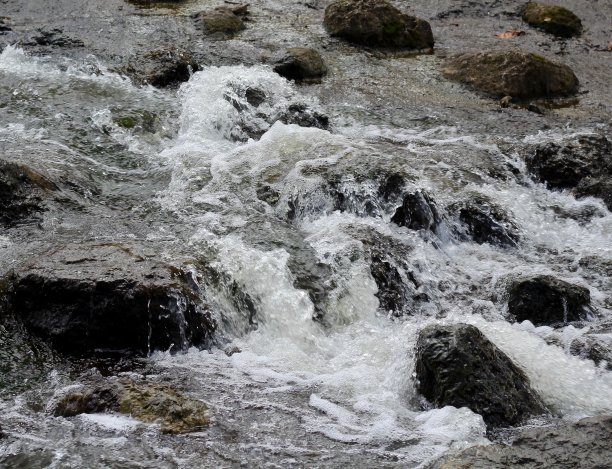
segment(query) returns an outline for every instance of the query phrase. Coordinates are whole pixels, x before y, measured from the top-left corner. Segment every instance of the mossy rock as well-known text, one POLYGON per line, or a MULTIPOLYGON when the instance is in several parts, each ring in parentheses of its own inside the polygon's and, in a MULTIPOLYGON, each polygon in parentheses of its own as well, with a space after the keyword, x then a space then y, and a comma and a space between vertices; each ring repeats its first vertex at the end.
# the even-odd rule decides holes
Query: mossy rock
POLYGON ((139 129, 152 133, 155 132, 155 128, 157 121, 157 117, 155 114, 145 110, 146 111, 135 112, 131 114, 114 117, 113 120, 118 126, 128 130, 139 129))
POLYGON ((505 96, 510 96, 515 100, 524 100, 570 96, 577 92, 579 85, 578 79, 572 70, 566 65, 551 61, 539 55, 518 50, 494 50, 485 52, 461 54, 447 60, 442 71, 443 75, 447 78, 461 83, 488 96, 499 99, 505 96))
POLYGON ((229 34, 235 34, 245 29, 245 24, 241 17, 237 14, 235 10, 225 7, 218 7, 218 8, 208 11, 201 12, 193 16, 199 23, 201 29, 208 34, 222 33, 229 34))
POLYGON ((582 24, 580 18, 568 9, 560 6, 543 4, 534 2, 530 2, 522 7, 521 11, 522 19, 531 26, 535 27, 553 35, 566 38, 580 35, 582 31, 582 24))
POLYGON ((203 402, 185 396, 170 386, 137 381, 129 379, 119 380, 98 380, 82 389, 64 396, 56 406, 54 413, 55 416, 70 417, 85 413, 95 413, 111 411, 126 414, 144 422, 153 423, 159 423, 162 432, 174 434, 194 432, 206 428, 209 424, 208 408, 203 402))
POLYGON ((344 39, 352 43, 367 46, 395 49, 414 50, 432 49, 434 45, 434 40, 430 25, 427 21, 403 13, 390 3, 385 0, 340 0, 329 5, 325 10, 324 25, 330 34, 344 39))

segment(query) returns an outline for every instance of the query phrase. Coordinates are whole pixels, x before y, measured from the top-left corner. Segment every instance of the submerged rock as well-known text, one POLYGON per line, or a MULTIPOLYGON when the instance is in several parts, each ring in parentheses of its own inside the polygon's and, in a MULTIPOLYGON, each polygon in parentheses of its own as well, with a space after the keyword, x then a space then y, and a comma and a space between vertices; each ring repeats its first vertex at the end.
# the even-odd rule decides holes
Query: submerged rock
POLYGON ((155 350, 179 350, 191 346, 207 346, 211 341, 216 325, 210 312, 190 285, 182 271, 160 262, 146 259, 134 253, 126 246, 110 243, 106 244, 78 244, 62 246, 24 264, 10 276, 9 311, 24 323, 28 331, 49 340, 56 350, 79 356, 96 355, 145 355, 155 350))
POLYGON ((562 96, 568 96, 577 92, 579 84, 578 80, 574 73, 568 66, 551 61, 538 55, 517 50, 495 50, 484 52, 462 54, 447 60, 442 72, 445 77, 463 84, 494 98, 500 99, 509 95, 514 100, 524 100, 562 96))
POLYGON ((548 187, 555 189, 574 189, 575 194, 582 197, 587 196, 601 197, 609 208, 612 209, 612 189, 611 185, 612 175, 612 143, 605 135, 588 135, 562 143, 550 142, 538 145, 529 151, 525 159, 528 170, 540 181, 546 183, 548 187))
POLYGON ((404 226, 410 229, 417 230, 425 229, 434 232, 439 224, 441 219, 435 204, 428 194, 419 190, 405 195, 403 199, 402 206, 397 209, 390 220, 400 226, 404 226))
POLYGON ((300 80, 320 78, 327 73, 327 68, 319 52, 311 48, 300 47, 288 48, 285 55, 274 64, 273 70, 280 75, 291 80, 300 80))
POLYGON ((460 468, 483 469, 528 468, 548 468, 563 469, 586 468, 607 468, 612 458, 612 416, 606 415, 582 419, 578 423, 563 424, 550 427, 530 428, 521 432, 510 445, 498 444, 471 447, 453 455, 446 456, 432 464, 428 465, 428 469, 451 469, 460 468))
POLYGON ((531 26, 560 37, 570 37, 579 35, 582 31, 582 24, 580 19, 571 11, 561 6, 544 4, 535 2, 530 2, 521 7, 521 15, 523 20, 531 26))
POLYGON ((590 293, 587 288, 569 283, 547 275, 543 275, 516 282, 509 288, 508 311, 518 322, 529 320, 535 325, 551 325, 587 319, 587 308, 590 303, 590 293))
POLYGON ((64 47, 84 47, 84 43, 79 39, 75 39, 66 35, 62 30, 57 28, 51 29, 46 29, 40 28, 35 31, 30 40, 26 42, 26 45, 51 46, 64 47))
POLYGON ((11 227, 19 224, 38 220, 37 214, 44 210, 43 200, 46 193, 58 189, 55 185, 39 173, 26 165, 9 162, 0 159, 0 226, 11 227))
POLYGON ((430 49, 434 47, 434 40, 430 25, 425 20, 404 14, 390 3, 384 0, 340 0, 329 5, 325 11, 324 24, 330 35, 340 37, 350 42, 366 46, 413 50, 430 49))
POLYGON ((96 413, 112 411, 127 414, 141 421, 152 423, 159 422, 163 433, 187 433, 197 431, 207 427, 209 423, 208 409, 205 404, 200 401, 186 397, 169 386, 136 381, 129 379, 104 381, 100 380, 80 390, 64 396, 57 405, 54 411, 55 416, 70 417, 85 413, 96 413))
POLYGON ((164 87, 178 84, 182 82, 188 81, 192 73, 202 69, 190 53, 176 48, 163 48, 148 52, 131 60, 127 65, 119 69, 120 72, 131 77, 137 82, 143 84, 149 84, 156 87, 164 87))
POLYGON ((449 405, 457 407, 467 407, 481 415, 489 428, 517 425, 532 415, 543 414, 546 410, 540 398, 530 387, 529 380, 521 370, 474 326, 465 324, 456 324, 448 326, 436 325, 428 326, 420 332, 417 343, 416 358, 416 375, 418 382, 418 391, 427 399, 438 407, 449 405))
POLYGON ((210 34, 221 33, 231 35, 235 34, 245 29, 245 25, 241 16, 247 14, 247 6, 239 6, 232 8, 225 7, 218 7, 212 10, 200 12, 192 16, 196 21, 199 26, 205 33, 210 34))

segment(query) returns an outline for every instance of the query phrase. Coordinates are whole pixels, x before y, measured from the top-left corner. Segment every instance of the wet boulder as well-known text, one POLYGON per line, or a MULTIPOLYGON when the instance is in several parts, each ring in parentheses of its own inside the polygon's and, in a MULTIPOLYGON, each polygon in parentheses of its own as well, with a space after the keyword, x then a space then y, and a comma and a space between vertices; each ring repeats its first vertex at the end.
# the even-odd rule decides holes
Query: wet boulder
POLYGON ((287 50, 282 58, 274 63, 273 70, 280 75, 291 80, 298 80, 317 79, 323 77, 327 72, 327 68, 319 52, 311 48, 299 47, 294 47, 287 50))
POLYGON ((571 11, 561 6, 545 4, 534 2, 530 2, 521 7, 521 18, 529 25, 559 37, 567 38, 580 35, 582 31, 582 24, 580 18, 571 11))
POLYGON ((564 324, 568 322, 587 319, 590 300, 590 293, 587 288, 569 283, 548 275, 541 275, 517 281, 510 286, 508 294, 508 312, 518 322, 528 320, 537 326, 544 325, 564 324))
POLYGON ((589 197, 595 197, 601 199, 610 211, 612 211, 612 180, 609 175, 605 177, 597 178, 591 178, 589 177, 582 179, 574 191, 575 195, 579 198, 589 197))
POLYGON ((441 220, 441 218, 435 204, 429 195, 421 190, 405 194, 402 203, 402 204, 395 212, 391 219, 392 223, 415 230, 430 230, 434 233, 441 220))
POLYGON ((574 189, 574 193, 579 197, 592 196, 602 198, 608 207, 612 209, 612 194, 610 182, 612 178, 612 142, 604 135, 587 135, 563 142, 549 142, 537 145, 529 150, 525 159, 527 168, 537 180, 545 183, 549 188, 558 189, 574 189))
POLYGON ((44 210, 44 203, 45 195, 57 189, 56 185, 47 179, 41 174, 26 165, 0 160, 0 226, 9 227, 24 223, 38 220, 38 214, 44 210))
POLYGON ((29 332, 48 340, 56 350, 78 356, 101 355, 111 356, 134 355, 143 356, 155 350, 180 350, 190 346, 208 346, 216 326, 210 311, 202 301, 186 273, 174 267, 136 253, 128 246, 113 243, 101 244, 82 243, 59 247, 25 263, 15 270, 7 280, 9 284, 9 311, 24 324, 29 332))
POLYGON ((314 127, 329 131, 329 119, 327 116, 309 108, 303 104, 291 104, 287 109, 273 120, 278 120, 285 124, 295 124, 302 127, 314 127))
POLYGON ((134 58, 126 65, 120 68, 118 71, 130 77, 140 84, 149 84, 156 87, 165 87, 179 84, 183 82, 188 81, 192 73, 202 69, 197 62, 189 52, 171 47, 153 50, 134 58))
POLYGON ((429 465, 427 469, 448 469, 463 468, 486 469, 525 468, 555 468, 562 469, 585 468, 608 468, 612 459, 612 415, 602 415, 601 416, 585 418, 575 423, 564 423, 553 426, 529 428, 520 432, 510 445, 500 443, 483 446, 474 446, 463 450, 456 454, 448 455, 429 465))
POLYGON ((484 198, 478 197, 454 208, 458 210, 458 218, 460 225, 460 235, 472 240, 479 244, 489 244, 502 247, 516 247, 520 238, 518 233, 518 229, 505 212, 499 207, 484 198))
POLYGON ((520 423, 528 417, 544 413, 546 410, 539 396, 531 389, 528 378, 511 360, 482 334, 475 326, 464 324, 457 324, 448 326, 436 325, 428 326, 420 332, 417 342, 416 355, 416 375, 418 382, 418 391, 428 400, 438 407, 449 405, 457 407, 467 407, 481 415, 489 428, 512 426, 520 423))
POLYGON ((525 100, 541 98, 548 98, 573 95, 577 92, 579 84, 578 80, 573 71, 566 65, 554 62, 536 54, 515 50, 494 50, 483 52, 462 54, 448 59, 442 71, 443 75, 449 79, 463 84, 493 98, 500 99, 509 95, 513 100, 525 100))
POLYGON ((247 5, 240 5, 229 8, 225 6, 202 12, 192 15, 192 18, 196 21, 197 27, 207 34, 214 34, 218 33, 228 35, 233 35, 245 29, 243 18, 248 13, 247 5))
POLYGON ((434 47, 434 40, 430 25, 427 21, 403 13, 390 3, 385 0, 341 0, 331 3, 325 10, 324 24, 330 35, 339 37, 353 43, 366 46, 397 49, 414 50, 430 49, 434 47))
POLYGON ((207 427, 209 423, 208 407, 200 401, 185 396, 169 386, 125 379, 106 380, 98 379, 82 388, 66 395, 58 402, 54 410, 54 416, 70 417, 85 413, 117 412, 129 415, 144 422, 160 424, 160 428, 163 433, 177 434, 198 431, 207 427))

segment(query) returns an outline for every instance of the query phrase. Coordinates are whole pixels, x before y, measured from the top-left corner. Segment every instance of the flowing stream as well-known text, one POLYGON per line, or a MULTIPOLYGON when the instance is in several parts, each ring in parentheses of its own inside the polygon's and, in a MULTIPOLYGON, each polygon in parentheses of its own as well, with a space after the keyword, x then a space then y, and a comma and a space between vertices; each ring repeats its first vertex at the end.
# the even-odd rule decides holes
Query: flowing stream
MULTIPOLYGON (((152 426, 118 414, 84 415, 70 419, 50 416, 54 399, 75 383, 59 368, 48 372, 45 389, 30 390, 0 401, 3 429, 18 438, 0 444, 0 454, 23 454, 14 467, 369 467, 418 467, 449 450, 488 442, 482 417, 465 408, 430 408, 417 394, 413 377, 416 334, 429 323, 472 323, 523 369, 555 417, 569 421, 612 411, 612 372, 569 353, 569 342, 585 331, 570 325, 560 332, 566 346, 547 343, 550 328, 506 322, 505 289, 511 279, 528 274, 549 274, 589 288, 599 318, 610 318, 610 278, 587 269, 578 261, 588 256, 612 259, 612 215, 599 199, 575 199, 569 192, 553 192, 529 179, 520 153, 526 146, 600 132, 597 124, 518 133, 499 125, 494 132, 431 110, 399 123, 387 115, 367 112, 357 96, 329 103, 314 91, 286 81, 265 65, 205 67, 175 91, 141 87, 110 71, 92 55, 85 63, 55 56, 34 56, 10 45, 0 54, 0 150, 49 174, 68 175, 82 187, 98 188, 84 193, 71 217, 53 209, 43 219, 42 228, 56 243, 78 238, 155 244, 164 260, 187 256, 194 273, 205 265, 223 274, 213 283, 202 273, 198 280, 220 323, 219 344, 211 350, 190 349, 185 353, 156 352, 147 360, 152 379, 174 383, 209 405, 213 422, 209 431, 179 436, 162 435, 152 426), (485 197, 510 215, 521 237, 516 249, 477 244, 458 235, 460 227, 446 207, 477 196, 485 197), (380 180, 401 173, 406 189, 430 193, 443 214, 437 232, 411 230, 390 222, 398 203, 379 196, 380 180), (415 298, 408 313, 399 316, 381 310, 369 262, 371 245, 384 246, 404 282, 414 284, 415 298), (331 117, 331 130, 288 125, 267 119, 297 104, 331 117), (267 99, 256 107, 244 97, 248 89, 261 90, 267 99), (244 292, 253 306, 250 312, 235 301, 234 291, 244 292), (246 124, 264 133, 258 140, 248 138, 246 124), (126 116, 136 120, 136 126, 121 125, 126 116)), ((15 239, 9 234, 0 236, 1 262, 14 262, 41 242, 15 239)), ((429 57, 406 59, 426 77, 429 57)), ((543 417, 525 425, 544 425, 543 417)))

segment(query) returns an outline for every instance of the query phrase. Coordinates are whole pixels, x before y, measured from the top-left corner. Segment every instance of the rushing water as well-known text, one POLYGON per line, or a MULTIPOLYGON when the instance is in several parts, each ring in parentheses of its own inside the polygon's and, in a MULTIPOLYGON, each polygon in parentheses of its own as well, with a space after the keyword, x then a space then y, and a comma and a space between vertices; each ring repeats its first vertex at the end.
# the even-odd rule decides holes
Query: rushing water
MULTIPOLYGON (((14 438, 0 441, 0 454, 28 453, 10 461, 30 467, 117 467, 302 466, 339 467, 351 464, 397 467, 418 466, 452 448, 487 442, 482 418, 465 408, 426 409, 416 393, 413 379, 415 336, 429 323, 471 322, 520 366, 556 417, 569 420, 612 411, 612 373, 570 354, 568 343, 581 332, 570 325, 563 331, 567 347, 546 344, 549 329, 505 322, 503 292, 510 279, 530 273, 549 273, 589 288, 597 312, 609 318, 609 279, 584 270, 578 261, 586 255, 612 259, 612 215, 598 199, 577 200, 567 192, 552 192, 515 172, 526 174, 519 152, 524 145, 597 132, 595 127, 555 129, 525 136, 480 133, 434 119, 401 126, 355 112, 334 119, 331 131, 267 121, 294 103, 338 117, 338 107, 331 109, 263 66, 207 67, 175 92, 137 86, 108 70, 93 57, 86 65, 29 56, 17 47, 7 47, 0 56, 0 85, 4 99, 0 125, 0 147, 4 153, 51 174, 70 175, 78 182, 98 189, 82 195, 80 208, 70 217, 51 210, 42 223, 47 236, 57 241, 76 237, 158 243, 163 258, 188 253, 195 269, 208 264, 252 298, 256 309, 255 325, 235 303, 226 284, 201 283, 222 325, 219 348, 173 355, 157 351, 150 358, 151 378, 172 382, 209 405, 214 424, 209 431, 183 436, 160 435, 154 427, 120 415, 98 414, 66 419, 49 416, 55 398, 73 384, 60 369, 49 372, 44 390, 33 390, 1 401, 3 430, 14 438), (521 235, 520 247, 505 249, 460 240, 452 217, 446 217, 436 235, 405 229, 389 222, 396 206, 377 199, 377 176, 394 173, 404 174, 409 188, 428 190, 440 208, 475 195, 485 196, 512 215, 521 235), (373 240, 389 246, 429 300, 415 304, 413 314, 397 319, 380 310, 376 284, 370 272, 368 246, 373 240), (327 292, 318 306, 295 278, 319 270, 313 281, 327 292), (243 97, 249 87, 263 91, 267 101, 256 108, 243 97), (331 178, 345 197, 345 210, 339 211, 327 185, 331 178), (151 124, 126 128, 119 123, 126 115, 139 119, 154 114, 151 124), (245 123, 265 132, 259 140, 248 139, 243 130, 245 123), (273 192, 275 204, 265 202, 261 189, 273 192), (323 322, 311 320, 323 308, 323 322), (235 347, 242 351, 229 356, 224 351, 235 347)), ((0 236, 2 259, 13 259, 18 240, 0 236)))

